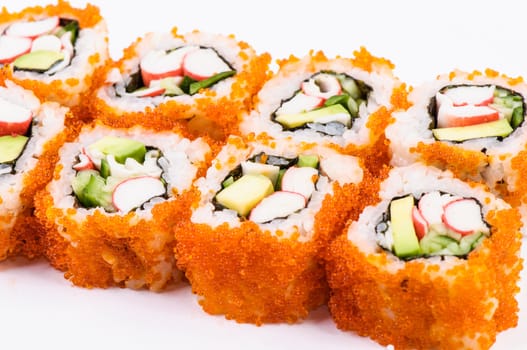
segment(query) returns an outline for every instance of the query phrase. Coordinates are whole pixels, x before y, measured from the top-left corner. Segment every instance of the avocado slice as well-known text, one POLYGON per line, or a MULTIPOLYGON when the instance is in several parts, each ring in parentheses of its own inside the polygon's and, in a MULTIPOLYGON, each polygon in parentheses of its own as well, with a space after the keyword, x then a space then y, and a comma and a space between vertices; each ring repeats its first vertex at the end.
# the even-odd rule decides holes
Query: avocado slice
POLYGON ((264 198, 274 192, 273 184, 269 178, 260 174, 247 174, 238 179, 229 186, 220 191, 216 196, 217 202, 225 207, 236 211, 240 216, 244 217, 248 215, 254 206, 255 206, 264 198))
POLYGON ((258 174, 263 175, 269 178, 274 186, 277 182, 278 174, 281 167, 274 165, 268 164, 249 161, 241 162, 242 172, 243 175, 250 174, 258 174))
POLYGON ((26 144, 29 138, 25 136, 21 135, 11 136, 12 135, 0 136, 0 163, 6 163, 11 162, 17 159, 23 151, 26 144))
POLYGON ((127 158, 133 158, 142 164, 144 162, 146 151, 146 146, 141 142, 131 139, 111 136, 107 136, 89 146, 89 149, 93 149, 103 153, 104 154, 109 154, 113 155, 116 161, 123 165, 127 158))
POLYGON ((307 167, 318 168, 319 160, 318 156, 317 155, 313 155, 301 154, 298 158, 297 166, 302 167, 307 167))
POLYGON ((509 135, 513 130, 507 119, 500 119, 500 120, 474 125, 459 127, 439 128, 431 130, 436 140, 456 141, 460 142, 465 140, 488 137, 504 137, 509 135))
POLYGON ((37 50, 21 56, 16 59, 13 64, 16 69, 27 70, 31 70, 40 72, 44 72, 52 67, 56 63, 64 59, 64 54, 60 52, 45 50, 37 50))
POLYGON ((302 126, 308 123, 314 122, 325 123, 333 121, 340 122, 345 125, 350 125, 351 121, 350 113, 340 104, 333 105, 317 109, 304 113, 288 114, 284 114, 276 116, 275 120, 287 128, 294 128, 302 126))
POLYGON ((419 242, 414 227, 412 217, 412 211, 414 204, 414 199, 412 195, 407 195, 407 196, 393 200, 390 205, 390 212, 394 249, 395 255, 402 258, 415 257, 421 253, 419 242))

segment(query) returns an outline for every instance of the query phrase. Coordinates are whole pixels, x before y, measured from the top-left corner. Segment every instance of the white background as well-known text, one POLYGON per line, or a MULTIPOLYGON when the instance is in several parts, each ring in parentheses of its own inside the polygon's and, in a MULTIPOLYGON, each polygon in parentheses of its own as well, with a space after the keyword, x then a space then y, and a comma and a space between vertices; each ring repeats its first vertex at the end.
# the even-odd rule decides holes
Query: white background
MULTIPOLYGON (((395 73, 403 81, 415 85, 457 68, 470 71, 489 67, 511 76, 527 75, 525 8, 519 1, 370 1, 287 1, 283 0, 253 1, 212 0, 192 1, 112 1, 92 0, 99 7, 108 24, 110 52, 113 58, 119 58, 123 48, 148 31, 167 31, 176 25, 181 33, 196 29, 224 34, 234 34, 238 40, 246 41, 260 53, 269 52, 275 60, 291 55, 303 56, 311 49, 324 51, 327 56, 351 56, 353 51, 364 45, 373 54, 390 59, 396 66, 395 73)), ((188 285, 180 285, 162 293, 116 289, 100 290, 86 290, 74 287, 43 261, 31 262, 17 260, 0 263, 0 341, 2 349, 58 348, 91 349, 125 348, 130 349, 153 349, 162 347, 193 349, 301 349, 381 349, 376 343, 348 332, 341 332, 335 328, 324 307, 317 310, 303 323, 295 325, 268 325, 260 327, 240 324, 203 313, 188 285)), ((521 308, 519 326, 500 334, 493 349, 525 349, 527 344, 527 278, 524 270, 521 286, 523 290, 518 297, 521 308)), ((46 1, 11 0, 1 5, 13 11, 35 4, 46 4, 46 1)), ((71 1, 75 5, 83 5, 86 1, 71 1)), ((523 256, 527 258, 527 250, 524 245, 523 256)))

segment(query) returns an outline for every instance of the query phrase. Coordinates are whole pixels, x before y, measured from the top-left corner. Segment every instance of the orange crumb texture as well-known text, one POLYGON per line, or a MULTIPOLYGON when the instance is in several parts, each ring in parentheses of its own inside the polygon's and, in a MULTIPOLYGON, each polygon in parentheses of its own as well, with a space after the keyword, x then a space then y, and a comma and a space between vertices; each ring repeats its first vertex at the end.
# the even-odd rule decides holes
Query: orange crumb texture
MULTIPOLYGON (((520 229, 520 216, 516 208, 489 213, 486 218, 491 227, 491 235, 460 264, 454 265, 441 271, 438 264, 421 259, 406 262, 403 268, 391 273, 387 267, 389 263, 385 252, 366 255, 343 234, 330 245, 326 266, 329 286, 333 289, 329 304, 330 311, 339 329, 353 331, 362 336, 367 336, 383 345, 391 344, 397 349, 489 349, 495 341, 498 332, 518 325, 518 306, 515 296, 519 291, 518 283, 522 262, 519 256, 521 240, 520 229)), ((441 261, 442 266, 448 262, 441 261)))
MULTIPOLYGON (((94 68, 103 64, 109 55, 107 46, 104 52, 97 53, 89 57, 89 61, 91 68, 87 69, 84 76, 72 76, 68 77, 63 80, 55 79, 47 82, 39 79, 24 78, 14 72, 11 65, 4 65, 0 70, 0 84, 3 85, 5 80, 10 80, 27 89, 32 91, 43 101, 55 101, 67 106, 71 107, 80 103, 82 97, 80 95, 88 91, 90 87, 90 80, 88 79, 92 74, 94 68)), ((39 6, 29 7, 20 12, 10 13, 4 6, 0 13, 0 23, 4 23, 22 20, 33 20, 48 16, 57 16, 73 18, 78 20, 81 29, 93 27, 102 22, 103 20, 98 7, 88 3, 85 8, 74 8, 67 1, 59 0, 56 5, 39 6)))
MULTIPOLYGON (((110 126, 122 128, 126 128, 139 125, 159 131, 177 129, 187 137, 193 138, 206 135, 216 140, 223 141, 231 134, 239 134, 238 126, 243 114, 252 109, 253 105, 253 97, 270 77, 269 66, 271 58, 267 52, 258 56, 246 42, 237 42, 240 49, 239 57, 245 61, 243 69, 237 71, 236 75, 229 79, 234 79, 230 93, 225 96, 217 96, 212 89, 202 89, 198 95, 194 96, 191 103, 184 102, 180 99, 168 99, 154 108, 148 107, 141 111, 128 111, 115 107, 97 96, 98 88, 111 88, 106 81, 106 76, 110 70, 117 68, 122 75, 130 75, 130 61, 137 59, 139 45, 146 39, 139 38, 123 51, 123 57, 118 61, 109 63, 97 73, 96 83, 89 100, 90 102, 86 109, 91 118, 100 120, 110 126)), ((177 28, 173 28, 171 33, 175 38, 185 39, 177 33, 177 28)), ((236 39, 230 36, 231 41, 236 39)))

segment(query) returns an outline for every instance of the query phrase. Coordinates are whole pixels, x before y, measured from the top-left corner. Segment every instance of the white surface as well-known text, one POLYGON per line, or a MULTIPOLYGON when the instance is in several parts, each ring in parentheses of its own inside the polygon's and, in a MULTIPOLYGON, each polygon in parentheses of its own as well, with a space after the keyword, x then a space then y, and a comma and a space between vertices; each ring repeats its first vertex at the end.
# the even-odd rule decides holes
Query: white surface
MULTIPOLYGON (((467 70, 491 68, 511 76, 527 75, 525 27, 525 5, 515 1, 391 1, 289 1, 268 0, 264 2, 231 0, 223 1, 111 1, 94 0, 109 24, 111 56, 119 58, 122 49, 147 31, 166 31, 176 25, 182 33, 195 29, 226 34, 235 34, 237 39, 246 41, 259 52, 270 52, 275 60, 294 54, 301 57, 311 49, 322 50, 329 56, 349 56, 362 45, 375 55, 389 58, 396 66, 396 74, 409 84, 417 84, 456 68, 467 70)), ((160 294, 117 289, 101 290, 86 290, 74 287, 44 262, 28 262, 20 260, 0 263, 0 340, 2 349, 56 348, 93 349, 125 348, 130 349, 155 349, 163 346, 188 349, 350 349, 382 349, 372 341, 336 329, 324 308, 314 311, 307 321, 297 325, 268 325, 260 327, 240 324, 204 314, 186 284, 160 294)), ((524 349, 527 345, 527 277, 523 272, 520 321, 516 328, 500 334, 493 349, 524 349)), ((47 2, 18 0, 2 4, 12 11, 47 2)), ((71 1, 75 5, 82 5, 86 1, 71 1)), ((527 257, 527 250, 524 244, 523 257, 527 257)))

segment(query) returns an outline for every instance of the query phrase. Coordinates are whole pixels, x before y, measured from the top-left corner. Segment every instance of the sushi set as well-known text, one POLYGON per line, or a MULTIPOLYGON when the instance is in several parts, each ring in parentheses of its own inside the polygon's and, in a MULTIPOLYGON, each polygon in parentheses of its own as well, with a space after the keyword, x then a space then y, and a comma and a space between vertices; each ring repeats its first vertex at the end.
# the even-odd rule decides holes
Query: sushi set
POLYGON ((377 346, 398 349, 496 349, 500 334, 524 322, 525 292, 520 286, 527 219, 527 81, 489 68, 443 72, 419 84, 410 84, 397 76, 395 63, 360 46, 333 56, 315 49, 278 58, 231 34, 194 30, 186 32, 175 26, 133 37, 118 55, 111 54, 112 28, 100 7, 89 2, 81 6, 62 0, 52 3, 0 11, 0 267, 18 259, 45 261, 47 268, 60 272, 68 284, 90 292, 110 293, 117 288, 161 296, 174 288, 190 288, 205 315, 219 315, 237 324, 300 326, 320 308, 327 308, 332 327, 350 338, 350 348, 358 336, 368 338, 377 346))

